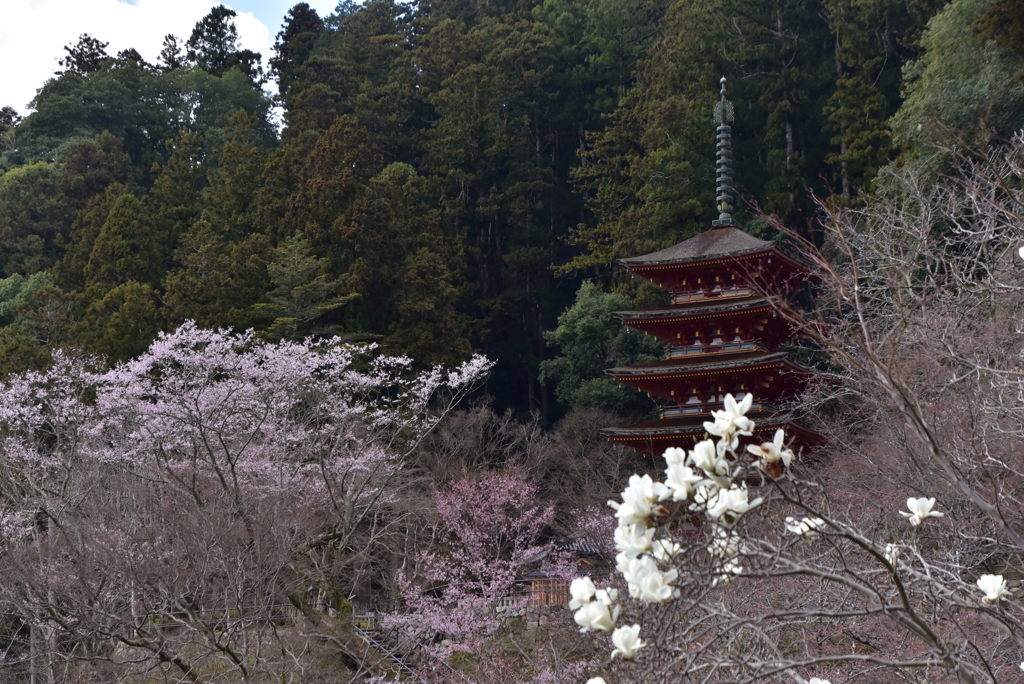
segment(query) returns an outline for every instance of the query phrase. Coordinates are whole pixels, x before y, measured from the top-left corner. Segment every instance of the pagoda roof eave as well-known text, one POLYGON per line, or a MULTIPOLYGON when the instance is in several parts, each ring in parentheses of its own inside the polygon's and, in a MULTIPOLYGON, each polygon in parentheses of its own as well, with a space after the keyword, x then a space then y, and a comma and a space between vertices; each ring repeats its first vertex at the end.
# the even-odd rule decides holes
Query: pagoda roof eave
MULTIPOLYGON (((663 439, 678 436, 693 436, 694 439, 707 437, 703 423, 706 417, 697 418, 679 417, 658 420, 620 427, 613 427, 602 429, 601 434, 620 443, 637 442, 659 438, 663 439)), ((793 420, 790 415, 753 411, 746 414, 755 421, 754 433, 771 432, 783 428, 804 440, 810 442, 824 442, 823 436, 793 420)))
POLYGON ((798 271, 807 271, 811 268, 800 259, 787 254, 780 249, 777 242, 757 239, 735 226, 727 226, 720 228, 714 228, 670 247, 647 254, 634 257, 620 258, 615 261, 633 271, 641 271, 650 268, 673 266, 690 267, 703 263, 713 263, 718 261, 733 260, 762 253, 776 256, 798 271))
POLYGON ((751 369, 762 366, 787 366, 792 372, 809 375, 813 374, 810 370, 790 360, 787 352, 766 353, 762 352, 751 352, 743 354, 732 355, 727 359, 718 359, 703 363, 684 363, 682 359, 669 359, 631 366, 607 369, 605 373, 613 377, 653 377, 706 372, 751 369))
POLYGON ((692 268, 702 266, 709 266, 719 263, 735 262, 763 255, 773 257, 785 263, 794 271, 805 273, 809 272, 810 266, 804 262, 785 253, 772 243, 769 248, 744 250, 728 254, 701 256, 660 261, 640 262, 630 262, 624 259, 617 260, 632 272, 641 275, 646 271, 664 270, 670 268, 692 268))
POLYGON ((744 301, 722 301, 706 306, 697 307, 685 304, 647 309, 612 312, 612 316, 620 320, 640 320, 666 318, 687 318, 702 315, 712 315, 722 313, 737 313, 757 310, 763 308, 771 309, 771 305, 766 299, 759 297, 754 299, 748 299, 744 301))
POLYGON ((617 260, 625 266, 637 266, 692 262, 725 257, 735 256, 767 250, 774 246, 774 241, 761 240, 752 236, 735 226, 727 226, 712 229, 664 249, 643 255, 617 260))

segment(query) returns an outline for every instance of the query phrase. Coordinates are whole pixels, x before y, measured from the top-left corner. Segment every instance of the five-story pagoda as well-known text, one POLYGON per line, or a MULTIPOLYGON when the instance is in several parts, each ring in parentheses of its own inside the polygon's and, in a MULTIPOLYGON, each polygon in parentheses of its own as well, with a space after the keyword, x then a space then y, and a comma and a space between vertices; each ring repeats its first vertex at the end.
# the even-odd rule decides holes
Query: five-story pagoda
POLYGON ((801 393, 811 374, 778 348, 792 335, 789 326, 775 315, 765 294, 785 297, 803 284, 807 270, 798 260, 784 254, 775 242, 757 239, 743 231, 733 219, 731 122, 734 114, 722 79, 721 98, 715 110, 717 129, 717 205, 719 216, 710 230, 664 250, 619 261, 632 273, 669 289, 673 304, 659 308, 615 313, 623 323, 669 344, 665 360, 607 370, 612 377, 664 402, 659 420, 604 431, 612 440, 645 453, 660 454, 668 447, 692 448, 694 442, 705 438, 704 421, 712 420, 710 412, 722 408, 726 393, 739 400, 752 393, 753 405, 747 415, 756 422, 755 440, 770 441, 775 430, 782 427, 802 445, 815 444, 821 437, 794 422, 775 407, 801 393))

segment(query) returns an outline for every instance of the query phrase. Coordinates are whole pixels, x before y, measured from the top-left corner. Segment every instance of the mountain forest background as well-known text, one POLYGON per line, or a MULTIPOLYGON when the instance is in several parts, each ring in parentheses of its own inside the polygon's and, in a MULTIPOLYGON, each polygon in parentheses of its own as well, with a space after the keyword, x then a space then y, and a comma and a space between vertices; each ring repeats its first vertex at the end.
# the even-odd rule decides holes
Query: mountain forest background
POLYGON ((497 362, 485 389, 499 411, 534 412, 548 424, 570 408, 589 406, 641 415, 652 407, 603 376, 604 367, 659 356, 657 344, 620 328, 610 311, 659 303, 664 295, 616 270, 613 260, 669 246, 707 228, 714 216, 714 106, 723 74, 735 107, 736 185, 747 209, 738 217, 748 232, 766 239, 776 235, 765 215, 814 240, 818 203, 854 205, 875 188, 886 165, 916 166, 938 177, 947 161, 935 147, 1007 140, 1024 125, 1024 18, 1010 0, 424 0, 410 3, 370 0, 361 4, 345 1, 327 18, 300 2, 285 16, 272 56, 239 49, 230 9, 215 6, 189 37, 168 36, 158 64, 148 64, 132 49, 109 56, 99 35, 66 47, 59 72, 41 85, 26 117, 5 106, 0 124, 0 373, 46 368, 55 348, 78 347, 115 363, 142 354, 157 335, 191 319, 204 327, 252 328, 268 341, 335 334, 428 364, 460 362, 477 350, 497 362))

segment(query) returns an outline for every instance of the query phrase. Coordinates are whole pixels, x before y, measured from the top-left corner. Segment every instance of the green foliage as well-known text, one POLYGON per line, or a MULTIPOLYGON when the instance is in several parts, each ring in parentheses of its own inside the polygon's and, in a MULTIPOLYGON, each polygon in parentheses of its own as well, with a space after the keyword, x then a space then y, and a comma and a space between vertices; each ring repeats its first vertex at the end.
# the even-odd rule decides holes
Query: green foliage
POLYGON ((144 352, 160 330, 158 310, 159 304, 156 293, 150 285, 132 281, 128 281, 111 289, 90 304, 81 319, 71 332, 71 337, 77 346, 81 346, 90 352, 104 356, 111 362, 126 361, 144 352))
POLYGON ((165 292, 163 316, 168 322, 168 327, 173 328, 188 320, 193 320, 205 327, 243 326, 249 322, 247 310, 261 299, 267 282, 266 262, 271 256, 270 248, 263 236, 251 235, 235 246, 227 242, 222 231, 215 229, 207 220, 198 220, 183 238, 175 256, 179 266, 170 272, 163 282, 165 292))
POLYGON ((62 257, 53 267, 53 273, 56 284, 67 290, 84 290, 86 282, 86 271, 96 240, 116 201, 127 192, 127 188, 118 182, 108 186, 103 193, 90 198, 85 207, 79 211, 72 226, 68 239, 62 242, 64 253, 62 257))
POLYGON ((134 181, 137 174, 128 155, 122 149, 121 140, 105 130, 92 140, 75 143, 64 149, 60 159, 61 177, 59 183, 59 189, 74 209, 79 210, 86 206, 91 198, 102 193, 113 183, 128 185, 134 181))
POLYGON ((133 194, 125 193, 115 201, 94 242, 84 270, 86 291, 104 293, 116 287, 131 282, 152 284, 157 282, 164 267, 158 247, 160 241, 155 234, 155 225, 139 200, 133 194))
POLYGON ((891 122, 894 140, 911 148, 910 155, 914 157, 931 154, 928 145, 935 142, 947 144, 958 141, 974 146, 982 140, 979 121, 983 121, 1000 136, 1007 138, 1024 125, 1024 82, 1014 78, 1024 67, 1024 55, 1012 52, 995 41, 980 42, 971 30, 976 20, 993 7, 993 0, 953 0, 930 22, 922 40, 924 54, 905 69, 906 100, 891 122))
POLYGON ((13 322, 16 311, 30 300, 42 289, 53 285, 52 276, 46 272, 38 272, 26 278, 20 274, 16 274, 4 279, 0 279, 0 325, 6 325, 13 322))
POLYGON ((186 44, 188 61, 209 74, 220 77, 231 68, 235 68, 246 75, 254 85, 258 86, 263 84, 262 69, 260 65, 261 55, 248 50, 239 50, 237 29, 233 20, 237 13, 221 4, 216 6, 201 20, 197 22, 189 39, 186 44))
POLYGON ((734 178, 738 192, 798 231, 810 234, 817 208, 806 189, 825 197, 835 192, 850 195, 869 186, 877 169, 891 158, 886 122, 900 104, 900 66, 915 55, 916 37, 934 10, 932 2, 898 3, 888 0, 828 0, 823 10, 799 0, 677 0, 669 4, 648 54, 638 65, 638 82, 608 119, 608 127, 590 135, 583 163, 572 172, 591 214, 575 226, 569 239, 583 251, 561 269, 607 268, 615 258, 643 253, 673 244, 705 229, 714 217, 714 134, 710 113, 717 96, 719 77, 728 76, 729 98, 737 105, 733 134, 736 160, 734 178))
POLYGON ((206 173, 209 185, 205 190, 201 205, 205 208, 204 215, 208 221, 222 227, 223 231, 236 240, 251 232, 256 221, 254 200, 260 184, 260 176, 266 161, 266 152, 256 144, 256 118, 239 109, 230 119, 224 133, 224 143, 217 156, 217 165, 206 173))
POLYGON ((214 141, 220 139, 220 132, 237 110, 242 109, 260 120, 258 134, 268 140, 273 131, 268 119, 270 103, 264 94, 253 86, 248 77, 237 68, 228 70, 221 78, 196 68, 175 70, 166 72, 132 61, 108 60, 96 71, 85 77, 67 73, 46 82, 32 102, 33 112, 18 126, 18 159, 51 161, 58 157, 64 146, 92 138, 106 131, 116 137, 134 164, 143 170, 164 158, 165 142, 184 130, 214 141))
POLYGON ((299 80, 299 70, 310 57, 316 42, 323 30, 323 23, 316 11, 310 7, 308 3, 300 2, 287 12, 283 29, 278 33, 274 48, 275 55, 268 61, 273 73, 277 77, 279 92, 282 98, 286 97, 290 87, 299 80))
POLYGON ((553 331, 545 331, 544 336, 549 346, 558 346, 558 357, 541 363, 541 381, 554 387, 558 400, 570 408, 598 408, 636 417, 650 417, 655 409, 654 404, 642 394, 613 380, 604 373, 607 368, 664 359, 664 345, 653 338, 626 327, 611 316, 613 312, 632 309, 632 301, 620 294, 603 292, 591 281, 585 281, 577 293, 575 303, 558 318, 558 327, 553 331))
POLYGON ((74 216, 71 198, 61 192, 62 172, 59 165, 52 163, 35 163, 19 167, 0 174, 0 270, 7 275, 18 273, 28 275, 41 271, 52 266, 59 255, 58 242, 69 233, 74 216))
MULTIPOLYGON (((14 320, 0 329, 0 376, 32 369, 39 370, 49 365, 51 351, 67 343, 71 336, 71 330, 78 316, 78 305, 75 297, 43 282, 39 276, 33 276, 20 283, 20 292, 14 295, 15 300, 22 299, 11 308, 14 320), (42 286, 32 291, 35 284, 42 286)), ((12 290, 18 286, 18 282, 12 282, 12 290)))
MULTIPOLYGON (((1001 46, 1020 56, 1024 57, 1024 15, 1020 11, 1018 4, 1012 0, 994 0, 990 7, 979 14, 976 19, 974 27, 983 43, 993 39, 1001 46)), ((1024 76, 1021 72, 1017 74, 1018 80, 1024 76)))
POLYGON ((357 295, 353 294, 337 295, 340 284, 325 273, 326 261, 311 255, 306 237, 299 232, 273 250, 270 261, 267 265, 267 274, 274 287, 266 296, 267 302, 257 304, 254 308, 255 316, 272 321, 267 328, 268 335, 278 338, 302 338, 311 334, 329 332, 329 328, 312 325, 330 312, 343 306, 357 295))

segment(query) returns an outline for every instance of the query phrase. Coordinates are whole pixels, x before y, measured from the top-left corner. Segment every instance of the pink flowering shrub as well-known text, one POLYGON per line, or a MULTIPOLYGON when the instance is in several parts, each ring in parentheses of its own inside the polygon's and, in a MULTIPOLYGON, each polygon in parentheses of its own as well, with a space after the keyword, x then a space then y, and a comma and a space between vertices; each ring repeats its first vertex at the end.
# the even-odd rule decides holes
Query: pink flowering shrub
POLYGON ((434 545, 415 554, 416 572, 401 575, 400 580, 406 611, 391 618, 392 624, 433 632, 447 640, 447 648, 438 649, 442 655, 454 649, 471 651, 499 628, 502 616, 516 613, 528 602, 529 598, 516 590, 516 580, 524 571, 524 562, 546 547, 539 545, 541 535, 554 518, 554 507, 539 503, 537 488, 520 473, 510 470, 505 472, 490 471, 475 476, 465 475, 445 489, 435 491, 434 500, 438 516, 433 531, 434 545))

